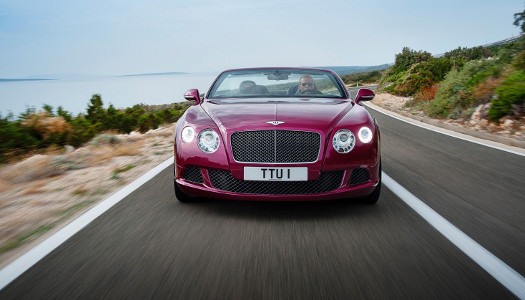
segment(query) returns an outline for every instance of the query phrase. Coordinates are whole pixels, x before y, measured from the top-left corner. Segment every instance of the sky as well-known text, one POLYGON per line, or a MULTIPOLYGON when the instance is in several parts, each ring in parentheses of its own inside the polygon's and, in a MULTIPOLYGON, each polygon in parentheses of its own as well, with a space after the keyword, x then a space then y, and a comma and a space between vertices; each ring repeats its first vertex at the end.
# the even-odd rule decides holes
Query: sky
POLYGON ((104 0, 79 1, 63 0, 0 0, 0 78, 19 78, 43 74, 76 74, 117 75, 168 72, 218 72, 228 68, 270 66, 362 66, 392 63, 403 47, 439 54, 460 47, 472 47, 519 35, 520 29, 513 24, 514 13, 525 11, 524 0, 445 0, 437 1, 415 0, 290 0, 243 1, 239 0, 174 0, 170 1, 104 0))

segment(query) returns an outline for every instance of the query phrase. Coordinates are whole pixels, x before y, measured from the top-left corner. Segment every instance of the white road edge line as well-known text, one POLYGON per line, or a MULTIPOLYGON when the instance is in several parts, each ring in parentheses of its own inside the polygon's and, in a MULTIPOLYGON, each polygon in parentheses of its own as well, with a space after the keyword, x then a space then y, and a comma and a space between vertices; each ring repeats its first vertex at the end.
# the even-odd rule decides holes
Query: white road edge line
POLYGON ((391 178, 386 173, 382 172, 382 183, 410 207, 415 211, 451 242, 472 259, 493 277, 520 299, 525 299, 525 278, 510 267, 456 227, 411 193, 391 178))
POLYGON ((57 232, 27 252, 5 267, 0 272, 0 291, 18 277, 55 249, 94 220, 144 184, 171 165, 174 161, 174 157, 172 156, 131 183, 104 200, 89 210, 57 232))
POLYGON ((512 146, 507 146, 497 142, 490 141, 490 143, 482 139, 477 138, 469 135, 442 128, 429 124, 418 121, 413 120, 407 117, 402 116, 394 112, 389 111, 378 106, 370 103, 362 103, 366 106, 381 113, 391 117, 418 127, 433 131, 441 134, 467 141, 484 146, 492 148, 521 156, 525 156, 525 151, 520 148, 512 146))

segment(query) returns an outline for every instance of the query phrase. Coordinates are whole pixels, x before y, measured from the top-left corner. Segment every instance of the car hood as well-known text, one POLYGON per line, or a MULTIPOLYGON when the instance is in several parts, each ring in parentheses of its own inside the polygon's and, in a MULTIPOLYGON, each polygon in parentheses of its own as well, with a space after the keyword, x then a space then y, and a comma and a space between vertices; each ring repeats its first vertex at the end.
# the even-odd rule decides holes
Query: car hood
POLYGON ((348 111, 352 108, 352 104, 349 100, 343 99, 297 99, 251 99, 247 100, 243 99, 231 99, 209 100, 203 103, 202 107, 217 125, 222 132, 227 134, 238 131, 247 130, 277 129, 300 130, 308 130, 326 132, 330 131, 348 111), (272 121, 279 121, 284 123, 277 125, 268 124, 272 121))

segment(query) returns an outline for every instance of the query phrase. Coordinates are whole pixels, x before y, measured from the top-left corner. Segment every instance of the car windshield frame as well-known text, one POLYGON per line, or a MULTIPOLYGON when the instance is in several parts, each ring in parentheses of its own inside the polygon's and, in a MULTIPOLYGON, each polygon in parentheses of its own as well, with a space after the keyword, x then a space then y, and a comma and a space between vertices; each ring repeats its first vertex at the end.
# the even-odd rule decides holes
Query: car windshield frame
POLYGON ((350 97, 340 78, 333 72, 329 70, 301 68, 258 68, 254 69, 237 69, 224 71, 217 77, 206 95, 206 99, 236 99, 265 98, 308 98, 331 99, 349 99, 350 97), (290 94, 291 88, 299 86, 299 79, 305 75, 311 75, 315 84, 314 88, 318 91, 325 91, 320 94, 290 94), (249 88, 257 88, 256 92, 252 91, 243 95, 243 83, 250 85, 249 88), (226 86, 230 88, 220 90, 226 86), (261 84, 261 82, 266 83, 272 84, 261 84))

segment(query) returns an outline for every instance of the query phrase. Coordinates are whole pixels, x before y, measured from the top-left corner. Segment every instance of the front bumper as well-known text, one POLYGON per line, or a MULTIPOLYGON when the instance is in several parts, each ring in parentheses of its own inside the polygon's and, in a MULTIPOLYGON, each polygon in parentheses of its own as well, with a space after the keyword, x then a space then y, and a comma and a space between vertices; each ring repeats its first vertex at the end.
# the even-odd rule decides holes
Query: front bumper
MULTIPOLYGON (((225 182, 226 179, 220 178, 222 183, 218 184, 218 180, 209 174, 219 171, 225 173, 230 171, 220 170, 209 170, 206 168, 198 168, 202 178, 198 183, 187 179, 183 176, 179 177, 175 176, 175 181, 182 191, 193 196, 231 200, 260 201, 312 201, 353 198, 366 196, 373 192, 379 183, 377 166, 344 170, 337 171, 342 175, 337 179, 323 175, 336 172, 326 172, 318 177, 319 180, 328 180, 333 182, 327 182, 317 183, 313 181, 285 183, 281 182, 248 182, 232 178, 228 180, 238 184, 232 186, 225 182), (355 182, 356 170, 365 171, 370 175, 359 182, 355 182), (308 186, 310 184, 314 184, 321 188, 308 186), (275 184, 274 188, 271 184, 275 184)), ((191 178, 195 178, 194 173, 191 178)))

